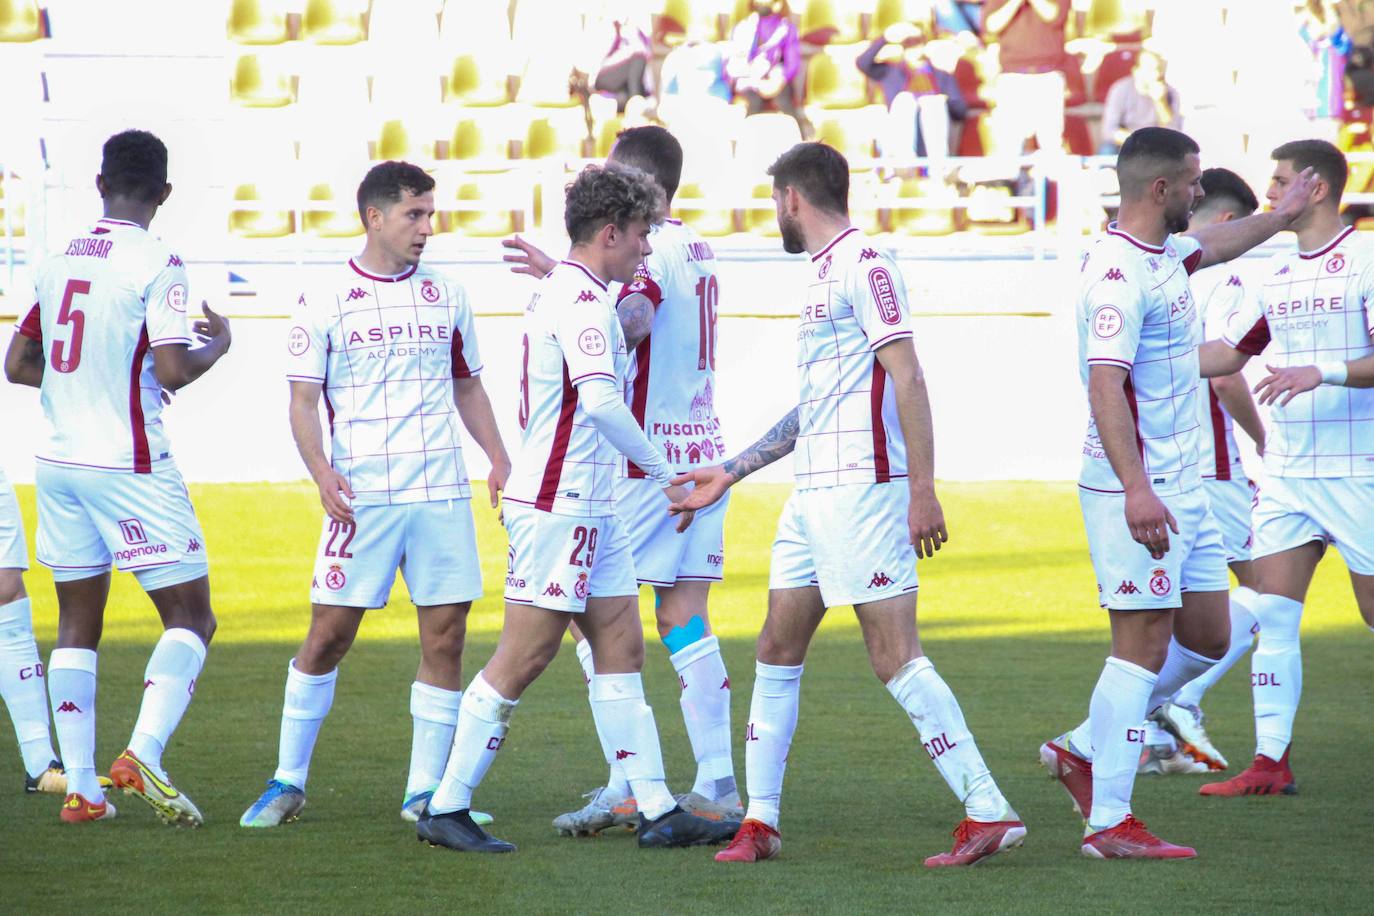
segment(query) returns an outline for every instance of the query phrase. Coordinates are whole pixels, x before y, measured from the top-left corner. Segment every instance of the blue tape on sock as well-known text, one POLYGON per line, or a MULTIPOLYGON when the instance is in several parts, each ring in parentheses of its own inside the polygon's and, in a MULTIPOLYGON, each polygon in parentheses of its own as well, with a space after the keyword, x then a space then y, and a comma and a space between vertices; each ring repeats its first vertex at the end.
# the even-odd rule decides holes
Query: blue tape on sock
POLYGON ((675 654, 690 645, 704 638, 706 634, 706 627, 705 622, 700 615, 693 615, 685 625, 677 626, 662 636, 662 641, 671 654, 675 654))

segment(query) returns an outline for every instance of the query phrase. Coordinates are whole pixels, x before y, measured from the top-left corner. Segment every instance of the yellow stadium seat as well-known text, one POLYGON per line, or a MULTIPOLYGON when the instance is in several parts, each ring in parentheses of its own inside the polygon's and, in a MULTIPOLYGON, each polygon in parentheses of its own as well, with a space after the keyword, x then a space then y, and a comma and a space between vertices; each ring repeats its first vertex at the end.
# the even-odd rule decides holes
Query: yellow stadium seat
POLYGON ((619 134, 625 127, 625 119, 621 116, 617 115, 603 120, 594 127, 595 142, 593 155, 597 158, 604 158, 608 156, 619 134))
POLYGON ((307 0, 303 24, 303 36, 316 44, 333 45, 351 45, 362 41, 367 37, 363 19, 367 9, 367 0, 307 0))
POLYGON ((505 66, 501 64, 502 55, 485 52, 467 52, 454 58, 445 89, 446 100, 460 103, 466 106, 497 106, 506 104, 511 99, 508 73, 505 66))
POLYGON ((0 0, 0 42, 30 42, 45 38, 44 12, 34 0, 0 0))
POLYGON ((519 212, 508 208, 513 196, 523 184, 518 176, 511 173, 493 173, 467 176, 458 183, 455 199, 466 202, 485 202, 481 208, 449 211, 445 215, 445 229, 468 236, 479 237, 505 237, 524 229, 519 212))
POLYGON ((231 100, 241 106, 259 108, 277 108, 292 104, 295 99, 291 75, 274 62, 265 61, 263 55, 247 53, 238 56, 231 81, 231 100))
POLYGON ((721 190, 713 193, 698 182, 688 182, 680 185, 672 203, 672 215, 684 222, 703 236, 710 237, 728 236, 736 231, 733 209, 721 205, 720 200, 728 203, 728 199, 721 190))
POLYGON ((467 112, 456 122, 453 130, 448 158, 455 160, 488 160, 491 168, 497 168, 502 161, 511 158, 511 143, 513 139, 510 113, 503 109, 481 109, 467 112))
MULTIPOLYGON (((780 234, 777 224, 775 207, 771 206, 744 209, 742 224, 745 232, 770 238, 779 238, 780 234)), ((773 188, 772 182, 754 184, 750 195, 755 201, 771 200, 773 188)))
POLYGON ((721 40, 721 23, 725 8, 720 0, 665 0, 659 13, 655 31, 659 37, 670 43, 679 43, 689 32, 708 41, 721 40))
POLYGON ((815 114, 816 140, 826 143, 843 154, 850 163, 851 171, 873 168, 869 161, 876 155, 876 142, 879 136, 886 111, 880 104, 858 109, 822 111, 815 114))
POLYGON ((1103 38, 1130 39, 1139 40, 1144 33, 1147 22, 1148 8, 1154 5, 1143 0, 1093 0, 1087 12, 1084 30, 1085 35, 1103 38))
POLYGON ((17 180, 13 174, 7 175, 0 173, 0 236, 23 237, 26 233, 25 219, 26 213, 20 186, 16 186, 17 180), (8 206, 8 197, 14 198, 15 206, 8 206), (5 224, 7 220, 9 224, 8 229, 5 224))
POLYGON ((279 44, 289 40, 289 29, 286 6, 279 0, 231 0, 227 29, 229 40, 239 44, 279 44))
POLYGON ((857 108, 865 105, 869 102, 867 79, 855 64, 857 57, 868 47, 867 43, 828 46, 811 57, 807 65, 806 94, 809 104, 822 108, 857 108))
POLYGON ((954 208, 949 206, 910 207, 909 202, 918 200, 928 204, 941 204, 954 201, 958 196, 956 190, 941 180, 926 178, 912 178, 901 181, 894 195, 883 200, 884 204, 890 208, 890 219, 892 230, 898 234, 925 236, 938 236, 951 234, 957 230, 958 224, 954 208))
POLYGON ((832 42, 852 42, 862 40, 865 34, 864 23, 865 15, 858 4, 848 0, 803 0, 804 8, 801 13, 799 31, 801 39, 811 44, 824 44, 832 42))
POLYGON ((374 148, 374 160, 401 160, 422 164, 436 159, 436 137, 432 125, 420 118, 395 118, 382 121, 374 148))
POLYGON ((576 159, 586 156, 584 142, 587 138, 587 130, 584 115, 581 108, 573 109, 541 111, 529 120, 521 154, 524 159, 546 159, 553 158, 576 159))
MULTIPOLYGON (((279 238, 295 233, 295 213, 289 209, 231 209, 228 218, 229 234, 244 238, 279 238)), ((261 203, 268 196, 261 191, 258 184, 250 182, 236 185, 233 192, 233 201, 261 203)))
POLYGON ((303 214, 303 228, 306 233, 325 238, 347 238, 362 235, 364 231, 356 206, 353 193, 337 192, 334 185, 328 182, 311 185, 308 195, 309 200, 321 203, 321 209, 308 209, 303 214))
POLYGON ((870 28, 870 35, 877 37, 888 27, 899 22, 918 22, 926 26, 929 34, 933 21, 933 13, 931 0, 877 0, 870 28))

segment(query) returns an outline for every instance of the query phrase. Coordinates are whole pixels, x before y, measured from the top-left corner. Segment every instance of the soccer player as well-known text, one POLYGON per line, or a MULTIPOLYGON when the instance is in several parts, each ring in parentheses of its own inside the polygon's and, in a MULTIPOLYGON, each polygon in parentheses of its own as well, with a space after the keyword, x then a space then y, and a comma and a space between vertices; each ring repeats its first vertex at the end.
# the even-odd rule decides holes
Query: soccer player
MULTIPOLYGON (((722 579, 725 500, 697 514, 686 533, 675 532, 676 520, 665 512, 660 488, 632 463, 615 480, 615 511, 629 534, 639 585, 653 586, 658 631, 680 680, 683 718, 698 767, 693 788, 676 798, 684 810, 716 818, 743 817, 731 755, 729 681, 717 638, 712 634, 707 604, 711 583, 722 579)), ((715 407, 716 310, 719 297, 714 255, 708 243, 679 220, 668 219, 651 230, 652 252, 637 270, 633 281, 618 288, 617 310, 634 369, 627 397, 636 421, 677 472, 718 459, 725 451, 715 407)), ((567 835, 591 835, 617 823, 633 824, 636 806, 614 748, 601 736, 609 770, 608 783, 590 793, 587 806, 554 819, 554 828, 567 835)), ((675 137, 662 127, 644 126, 621 132, 608 161, 635 166, 655 177, 670 204, 679 182, 684 153, 675 137)), ((557 262, 518 237, 504 244, 520 253, 506 256, 516 271, 543 278, 557 262)), ((591 648, 574 624, 577 654, 589 686, 593 674, 591 648)))
POLYGON ((853 605, 874 671, 916 726, 927 754, 966 809, 951 852, 926 858, 926 866, 968 865, 1022 842, 1027 831, 994 782, 953 695, 922 650, 916 623, 916 557, 930 557, 948 537, 943 512, 934 490, 932 425, 924 377, 913 346, 904 283, 896 266, 848 218, 849 165, 840 153, 821 143, 799 143, 768 168, 785 252, 811 254, 810 285, 801 311, 798 345, 799 403, 757 443, 720 465, 683 473, 676 482, 695 482, 697 488, 673 510, 705 508, 748 474, 795 451, 796 489, 783 509, 772 551, 767 616, 759 638, 755 682, 746 735, 747 816, 734 841, 716 860, 750 862, 774 857, 781 849, 778 820, 784 770, 798 715, 800 679, 808 646, 828 607, 853 605))
POLYGON ((613 512, 613 486, 618 453, 639 467, 673 501, 687 494, 669 484, 671 466, 640 428, 622 395, 629 354, 608 289, 610 282, 628 283, 651 250, 649 233, 666 208, 663 192, 648 174, 627 165, 587 166, 567 188, 565 218, 572 251, 541 283, 527 308, 522 342, 519 420, 524 431, 502 506, 509 539, 505 621, 497 650, 463 695, 453 747, 442 780, 417 826, 418 837, 434 845, 479 852, 510 852, 515 846, 487 835, 470 817, 470 799, 501 747, 520 696, 553 658, 570 623, 576 617, 592 648, 591 703, 599 731, 615 749, 638 804, 640 847, 669 847, 721 842, 734 834, 738 821, 711 821, 682 811, 666 788, 658 733, 642 687, 643 636, 637 610, 637 581, 625 525, 613 512))
POLYGON ((1302 176, 1270 212, 1200 227, 1189 236, 1181 235, 1202 192, 1198 147, 1192 139, 1169 128, 1138 129, 1123 144, 1117 164, 1122 197, 1119 220, 1093 241, 1082 259, 1077 313, 1080 373, 1091 408, 1080 477, 1080 500, 1101 604, 1109 613, 1112 649, 1092 695, 1088 719, 1075 730, 1041 745, 1041 760, 1064 785, 1086 823, 1082 854, 1099 858, 1192 858, 1194 849, 1163 842, 1132 815, 1131 795, 1141 755, 1145 716, 1226 654, 1229 632, 1226 559, 1221 532, 1204 493, 1197 454, 1200 322, 1187 276, 1202 267, 1232 259, 1290 225, 1309 203, 1311 175, 1302 176))
MULTIPOLYGON (((1202 696, 1251 648, 1257 629, 1252 609, 1256 595, 1251 560, 1251 510, 1258 490, 1245 474, 1233 429, 1237 423, 1253 441, 1259 454, 1264 454, 1264 429, 1248 385, 1239 373, 1211 378, 1209 387, 1199 392, 1199 457, 1204 491, 1221 530, 1223 548, 1237 585, 1230 593, 1231 642, 1225 655, 1217 664, 1182 688, 1172 702, 1165 703, 1146 725, 1146 752, 1139 772, 1164 775, 1201 773, 1225 769, 1228 763, 1210 740, 1203 725, 1202 696)), ((1219 264, 1195 272, 1189 279, 1206 340, 1220 338, 1244 302, 1248 288, 1235 266, 1219 264)), ((1225 168, 1204 169, 1200 184, 1206 196, 1194 211, 1189 224, 1203 226, 1250 216, 1258 207, 1256 196, 1240 176, 1225 168)))
POLYGON ((1254 561, 1260 595, 1252 606, 1260 628, 1251 668, 1258 745, 1252 765, 1233 779, 1200 787, 1201 794, 1220 796, 1291 794, 1297 790, 1288 759, 1302 680, 1299 625, 1307 589, 1328 543, 1337 545, 1349 569, 1354 596, 1366 624, 1374 628, 1374 390, 1374 308, 1374 246, 1340 220, 1340 200, 1347 178, 1346 160, 1335 146, 1323 140, 1302 140, 1281 145, 1271 154, 1276 163, 1267 197, 1279 207, 1307 170, 1316 171, 1315 205, 1293 224, 1298 246, 1271 259, 1263 287, 1220 338, 1203 346, 1202 366, 1204 374, 1234 372, 1266 350, 1269 373, 1256 387, 1260 403, 1271 407, 1271 431, 1264 456, 1266 480, 1254 518, 1254 561))
POLYGON ((94 766, 97 651, 110 584, 110 565, 133 573, 156 607, 165 628, 148 662, 141 708, 128 747, 109 768, 113 784, 147 802, 166 822, 196 826, 203 820, 195 804, 175 787, 162 767, 163 751, 189 705, 216 623, 211 607, 205 541, 161 422, 162 390, 176 391, 196 380, 227 352, 231 339, 228 322, 203 304, 204 319, 187 324, 188 282, 182 260, 147 228, 168 196, 166 146, 151 133, 131 129, 107 139, 96 184, 104 203, 104 216, 39 267, 34 278, 37 301, 20 326, 5 359, 9 380, 40 388, 48 439, 37 457, 37 559, 52 569, 59 607, 58 638, 48 666, 48 685, 56 732, 69 783, 60 818, 70 824, 112 818, 116 810, 106 799, 94 766), (205 345, 192 349, 192 330, 205 345))
POLYGON ((291 427, 298 450, 317 487, 325 510, 311 591, 311 624, 304 642, 288 665, 277 769, 262 795, 240 818, 242 827, 272 827, 296 818, 304 805, 308 769, 318 732, 332 705, 339 665, 353 643, 366 610, 386 605, 399 566, 418 613, 421 659, 410 695, 413 735, 409 774, 401 808, 401 818, 415 822, 438 783, 451 744, 461 698, 461 658, 470 603, 483 592, 459 421, 491 460, 488 490, 493 509, 511 468, 480 374, 482 368, 469 300, 465 288, 419 262, 433 230, 434 180, 419 167, 399 161, 374 165, 357 188, 357 207, 367 234, 363 250, 302 295, 288 339, 291 427), (330 454, 324 452, 318 405, 323 393, 330 414, 330 454))

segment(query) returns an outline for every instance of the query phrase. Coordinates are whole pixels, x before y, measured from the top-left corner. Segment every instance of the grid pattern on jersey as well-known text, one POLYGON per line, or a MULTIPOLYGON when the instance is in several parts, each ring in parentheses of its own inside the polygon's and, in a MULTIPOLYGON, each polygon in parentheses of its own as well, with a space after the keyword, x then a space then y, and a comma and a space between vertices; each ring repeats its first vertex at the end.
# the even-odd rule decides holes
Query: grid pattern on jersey
MULTIPOLYGON (((1198 437, 1199 466, 1205 479, 1229 480, 1236 476, 1244 479, 1241 458, 1235 436, 1233 419, 1210 382, 1200 381, 1197 399, 1201 432, 1198 437)), ((1221 264, 1201 270, 1192 275, 1190 282, 1197 302, 1205 340, 1217 339, 1223 336, 1245 297, 1245 285, 1233 264, 1221 264)))
MULTIPOLYGON (((334 468, 348 480, 357 504, 393 504, 468 497, 470 493, 453 397, 454 349, 462 350, 456 338, 456 307, 448 294, 433 304, 422 301, 416 276, 392 282, 359 275, 356 286, 372 294, 354 301, 337 294, 327 316, 329 348, 325 385, 332 430, 334 468)), ((474 375, 481 367, 468 367, 474 375)))

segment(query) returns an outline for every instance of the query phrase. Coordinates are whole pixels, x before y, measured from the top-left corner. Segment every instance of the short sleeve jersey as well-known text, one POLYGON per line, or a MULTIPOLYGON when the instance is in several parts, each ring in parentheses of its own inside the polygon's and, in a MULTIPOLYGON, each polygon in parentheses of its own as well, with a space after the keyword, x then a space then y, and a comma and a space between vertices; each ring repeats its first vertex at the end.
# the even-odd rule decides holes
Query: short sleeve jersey
POLYGON ((892 259, 855 227, 848 228, 812 257, 811 277, 798 327, 799 431, 793 459, 798 490, 856 483, 880 483, 907 476, 906 454, 893 391, 876 356, 880 347, 912 339, 904 280, 892 259))
MULTIPOLYGON (((1199 465, 1202 478, 1219 480, 1246 479, 1234 432, 1234 420, 1206 380, 1201 383, 1197 400, 1199 412, 1199 465)), ((1246 298, 1247 287, 1236 265, 1229 263, 1206 268, 1191 275, 1191 285, 1203 326, 1203 340, 1220 339, 1237 318, 1246 298)))
MULTIPOLYGON (((1270 261, 1264 283, 1222 339, 1252 357, 1266 351, 1265 362, 1280 367, 1359 359, 1374 352, 1370 297, 1374 297, 1374 246, 1363 236, 1348 228, 1320 250, 1277 254, 1270 261)), ((1374 390, 1325 385, 1297 395, 1288 405, 1272 405, 1264 458, 1265 473, 1282 478, 1374 477, 1374 390)))
POLYGON ((144 474, 171 458, 170 443, 161 419, 162 391, 153 370, 152 348, 170 345, 190 346, 192 339, 186 313, 189 286, 182 260, 167 246, 136 223, 103 218, 39 266, 34 277, 35 301, 16 332, 42 343, 45 365, 40 395, 47 428, 46 443, 36 455, 41 462, 144 474))
POLYGON ((289 380, 322 384, 331 431, 331 464, 350 484, 356 505, 391 505, 470 497, 452 380, 477 376, 482 369, 470 304, 464 288, 423 264, 394 277, 372 275, 350 259, 299 297, 286 342, 289 380))
POLYGON ((579 401, 577 385, 597 377, 610 381, 623 392, 629 361, 624 338, 607 285, 579 262, 564 260, 541 281, 526 310, 521 348, 521 387, 518 419, 523 433, 504 495, 505 500, 562 515, 594 517, 613 514, 613 487, 620 455, 599 432, 579 401))
MULTIPOLYGON (((1201 260, 1201 250, 1194 238, 1169 235, 1162 246, 1150 246, 1113 226, 1094 240, 1082 257, 1076 319, 1078 331, 1080 377, 1086 391, 1092 365, 1111 365, 1127 370, 1123 388, 1134 420, 1136 445, 1149 483, 1158 495, 1178 494, 1201 486, 1198 452, 1198 412, 1200 321, 1188 278, 1201 260)), ((1089 490, 1119 494, 1124 488, 1111 466, 1091 414, 1082 453, 1080 486, 1089 490)))
MULTIPOLYGON (((717 318, 719 294, 715 256, 709 244, 680 221, 669 219, 655 229, 650 239, 653 250, 630 283, 620 288, 621 297, 637 292, 650 300, 655 310, 651 332, 631 353, 631 384, 627 398, 633 414, 650 441, 661 449, 675 472, 722 461, 725 448, 714 403, 717 318)), ((643 470, 627 461, 627 477, 645 478, 643 470)))

